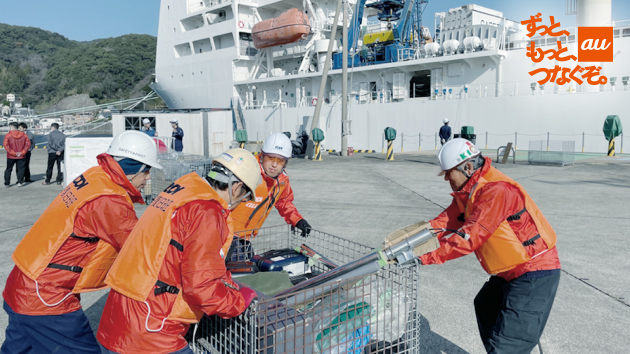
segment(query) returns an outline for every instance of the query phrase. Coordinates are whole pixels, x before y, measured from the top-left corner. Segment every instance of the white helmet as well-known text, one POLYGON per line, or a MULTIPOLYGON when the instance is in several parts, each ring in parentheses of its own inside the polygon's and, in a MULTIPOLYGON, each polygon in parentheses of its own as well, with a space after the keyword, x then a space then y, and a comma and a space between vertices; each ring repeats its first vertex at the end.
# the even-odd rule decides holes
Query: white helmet
POLYGON ((440 176, 445 174, 445 172, 476 156, 480 155, 480 151, 468 140, 461 138, 455 138, 445 143, 438 153, 438 160, 440 165, 441 171, 438 175, 440 176))
POLYGON ((155 168, 162 169, 162 167, 157 160, 157 153, 156 142, 146 134, 138 131, 126 131, 114 137, 107 152, 110 156, 125 158, 129 158, 155 168))
POLYGON ((268 136, 263 145, 262 150, 264 153, 273 154, 277 154, 282 156, 288 159, 292 157, 292 145, 290 139, 283 133, 275 133, 268 136))
POLYGON ((150 122, 151 121, 147 118, 144 118, 142 122, 144 124, 149 124, 150 122))
POLYGON ((216 170, 212 167, 208 177, 230 185, 234 182, 231 174, 237 178, 247 186, 251 190, 252 198, 256 198, 255 189, 262 183, 262 179, 260 169, 258 162, 251 152, 241 148, 235 148, 224 152, 212 160, 213 164, 218 163, 228 170, 222 172, 223 176, 218 175, 216 172, 222 169, 216 170))
POLYGON ((448 124, 449 123, 449 119, 448 118, 444 118, 443 122, 444 124, 448 124))

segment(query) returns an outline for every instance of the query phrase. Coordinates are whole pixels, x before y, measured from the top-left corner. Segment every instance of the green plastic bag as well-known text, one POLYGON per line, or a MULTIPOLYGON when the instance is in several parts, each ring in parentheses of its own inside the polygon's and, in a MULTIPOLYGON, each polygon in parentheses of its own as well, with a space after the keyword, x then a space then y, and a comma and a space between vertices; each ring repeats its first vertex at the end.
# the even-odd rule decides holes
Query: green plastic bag
POLYGON ((617 115, 610 115, 606 117, 605 122, 603 128, 603 132, 605 136, 606 140, 610 141, 612 139, 622 134, 623 132, 621 122, 617 115))
POLYGON ((312 140, 316 142, 319 142, 324 140, 324 132, 319 128, 314 128, 312 131, 312 140))
POLYGON ((396 131, 395 129, 391 127, 387 127, 384 131, 385 135, 385 138, 387 141, 391 141, 396 139, 396 131))
POLYGON ((248 141, 247 132, 246 130, 236 130, 236 132, 235 137, 237 142, 241 143, 246 142, 248 141))

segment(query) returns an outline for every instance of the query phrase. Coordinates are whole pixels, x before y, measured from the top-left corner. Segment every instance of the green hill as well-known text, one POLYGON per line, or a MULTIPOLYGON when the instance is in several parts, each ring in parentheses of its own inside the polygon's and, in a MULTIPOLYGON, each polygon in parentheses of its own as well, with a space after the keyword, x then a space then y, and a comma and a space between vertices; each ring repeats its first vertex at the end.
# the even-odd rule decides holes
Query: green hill
POLYGON ((78 42, 70 40, 58 34, 36 28, 15 26, 0 24, 0 94, 13 93, 21 97, 23 105, 30 105, 43 112, 48 107, 55 104, 65 97, 76 94, 87 94, 98 103, 102 103, 140 96, 149 91, 148 85, 155 67, 156 38, 148 35, 130 35, 87 42, 78 42))

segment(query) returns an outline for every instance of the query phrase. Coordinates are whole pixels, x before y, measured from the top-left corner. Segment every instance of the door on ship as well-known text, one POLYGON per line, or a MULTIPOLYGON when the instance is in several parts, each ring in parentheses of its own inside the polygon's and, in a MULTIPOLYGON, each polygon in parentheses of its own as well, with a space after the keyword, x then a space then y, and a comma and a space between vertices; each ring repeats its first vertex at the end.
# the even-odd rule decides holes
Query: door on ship
POLYGON ((425 97, 430 97, 431 93, 430 92, 431 83, 430 70, 423 70, 421 71, 417 71, 413 73, 413 77, 410 81, 409 96, 410 98, 425 97))

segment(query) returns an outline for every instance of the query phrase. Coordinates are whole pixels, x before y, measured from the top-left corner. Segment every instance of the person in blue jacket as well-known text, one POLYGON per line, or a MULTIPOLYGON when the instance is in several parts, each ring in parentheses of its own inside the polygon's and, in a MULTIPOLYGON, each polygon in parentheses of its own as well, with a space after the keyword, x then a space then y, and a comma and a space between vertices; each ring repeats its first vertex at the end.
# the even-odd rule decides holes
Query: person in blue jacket
POLYGON ((157 137, 158 135, 155 129, 151 127, 151 123, 149 119, 148 118, 144 118, 143 121, 143 126, 141 130, 143 132, 149 136, 152 137, 157 137))
POLYGON ((173 149, 178 152, 181 152, 183 149, 183 141, 184 133, 182 129, 178 125, 178 120, 173 118, 170 122, 173 129, 172 136, 174 138, 173 145, 173 149))
POLYGON ((442 146, 443 145, 448 141, 451 140, 451 129, 449 125, 449 119, 445 117, 443 121, 444 125, 440 128, 439 133, 439 135, 442 146))

